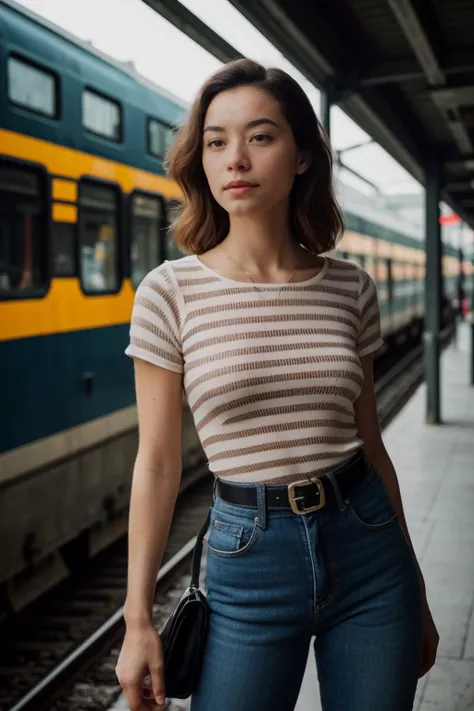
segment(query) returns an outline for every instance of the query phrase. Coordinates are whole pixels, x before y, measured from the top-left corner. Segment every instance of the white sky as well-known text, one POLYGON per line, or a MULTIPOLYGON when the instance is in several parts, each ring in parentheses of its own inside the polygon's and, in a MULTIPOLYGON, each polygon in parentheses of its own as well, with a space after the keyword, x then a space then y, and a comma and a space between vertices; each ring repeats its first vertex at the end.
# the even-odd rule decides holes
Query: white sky
MULTIPOLYGON (((17 0, 18 3, 43 16, 84 40, 90 41, 99 49, 121 61, 133 61, 140 73, 186 101, 191 100, 203 82, 221 63, 180 32, 140 0, 82 0, 76 3, 69 0, 17 0)), ((290 73, 301 83, 317 112, 319 112, 319 91, 295 69, 286 60, 227 0, 181 0, 189 9, 243 54, 263 62, 281 67, 290 73)), ((422 187, 375 142, 367 146, 348 152, 343 158, 348 165, 374 183, 385 193, 421 193, 422 187)), ((342 149, 370 138, 336 106, 331 113, 331 138, 334 149, 342 149)), ((346 172, 341 170, 340 179, 366 192, 372 190, 346 172)))

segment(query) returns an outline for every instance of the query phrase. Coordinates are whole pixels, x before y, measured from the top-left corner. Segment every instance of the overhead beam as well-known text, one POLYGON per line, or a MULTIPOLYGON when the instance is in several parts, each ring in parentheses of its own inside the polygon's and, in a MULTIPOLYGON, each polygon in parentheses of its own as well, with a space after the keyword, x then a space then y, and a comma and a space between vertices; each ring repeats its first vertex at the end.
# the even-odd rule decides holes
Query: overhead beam
POLYGON ((445 185, 445 189, 449 192, 465 193, 471 191, 472 189, 471 185, 469 180, 464 180, 462 181, 457 181, 447 182, 445 185))
POLYGON ((228 43, 177 0, 141 0, 192 40, 220 61, 225 63, 231 60, 243 56, 233 46, 228 43))
POLYGON ((442 69, 433 46, 433 42, 428 36, 427 31, 423 25, 414 8, 411 0, 387 0, 400 26, 430 85, 435 86, 443 86, 446 82, 446 76, 442 69))
MULTIPOLYGON (((288 15, 281 7, 279 3, 272 0, 230 0, 231 4, 265 37, 311 82, 321 88, 330 89, 328 78, 337 73, 336 60, 328 55, 329 47, 323 47, 310 40, 307 35, 288 15)), ((334 56, 336 50, 337 40, 332 41, 332 52, 334 56)), ((324 29, 329 33, 331 29, 325 26, 324 29)), ((322 18, 319 27, 323 26, 324 22, 322 18)), ((341 49, 341 57, 343 53, 341 49)))
POLYGON ((380 193, 380 188, 376 184, 372 182, 350 167, 341 160, 339 156, 336 157, 337 165, 341 168, 345 170, 356 177, 363 182, 373 188, 375 192, 380 193))
MULTIPOLYGON (((384 62, 381 62, 368 69, 363 73, 358 82, 359 86, 363 87, 368 86, 376 86, 424 78, 425 74, 421 68, 419 62, 414 59, 408 58, 400 58, 384 62)), ((442 72, 448 77, 474 72, 474 52, 473 50, 455 52, 448 54, 444 59, 441 65, 442 72)))

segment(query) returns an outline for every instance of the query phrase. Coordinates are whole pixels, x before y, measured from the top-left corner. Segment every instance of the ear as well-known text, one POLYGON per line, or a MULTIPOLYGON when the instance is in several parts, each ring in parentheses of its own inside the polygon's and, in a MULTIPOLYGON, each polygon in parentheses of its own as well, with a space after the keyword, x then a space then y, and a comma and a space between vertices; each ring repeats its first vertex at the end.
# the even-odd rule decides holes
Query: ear
POLYGON ((297 157, 295 170, 296 174, 300 175, 304 173, 308 168, 311 163, 311 154, 305 150, 304 152, 298 152, 297 157))

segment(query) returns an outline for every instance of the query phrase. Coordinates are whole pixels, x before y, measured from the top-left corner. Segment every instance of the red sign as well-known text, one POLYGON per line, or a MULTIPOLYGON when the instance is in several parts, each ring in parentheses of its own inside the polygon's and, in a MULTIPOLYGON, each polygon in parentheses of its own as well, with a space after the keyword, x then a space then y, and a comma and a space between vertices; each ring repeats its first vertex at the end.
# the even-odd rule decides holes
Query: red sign
POLYGON ((458 224, 461 222, 461 218, 455 213, 448 213, 450 214, 442 215, 439 217, 439 221, 440 225, 449 225, 458 224))

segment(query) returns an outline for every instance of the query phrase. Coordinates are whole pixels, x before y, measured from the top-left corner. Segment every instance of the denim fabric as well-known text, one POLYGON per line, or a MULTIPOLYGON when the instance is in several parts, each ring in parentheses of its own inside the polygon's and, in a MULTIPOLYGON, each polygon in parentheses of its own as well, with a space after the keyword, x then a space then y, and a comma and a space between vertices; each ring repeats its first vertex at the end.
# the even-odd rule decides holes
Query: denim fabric
POLYGON ((422 626, 422 600, 415 560, 382 481, 372 466, 367 475, 344 499, 331 488, 325 509, 301 516, 289 510, 265 509, 265 486, 259 485, 259 510, 235 506, 215 498, 209 525, 206 582, 211 611, 209 635, 200 682, 191 702, 191 711, 291 711, 295 706, 302 681, 311 639, 313 635, 323 711, 410 711, 413 707, 421 656, 422 626))

